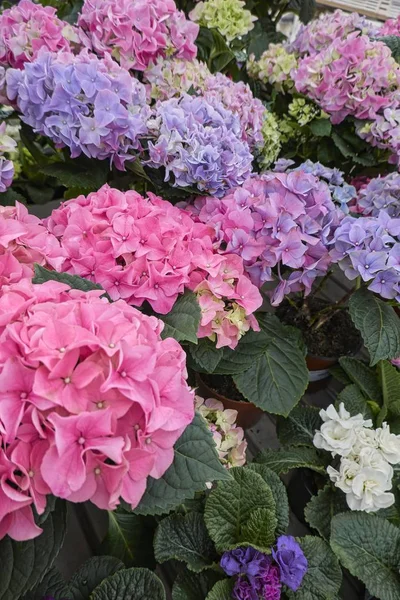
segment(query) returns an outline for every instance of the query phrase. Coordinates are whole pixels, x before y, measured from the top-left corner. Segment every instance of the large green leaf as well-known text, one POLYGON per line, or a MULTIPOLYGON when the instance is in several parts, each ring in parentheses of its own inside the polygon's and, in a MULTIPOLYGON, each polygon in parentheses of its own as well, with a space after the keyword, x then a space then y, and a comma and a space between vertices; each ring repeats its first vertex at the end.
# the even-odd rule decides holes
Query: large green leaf
POLYGON ((69 583, 68 588, 68 598, 71 600, 88 600, 93 590, 107 578, 120 570, 124 569, 123 563, 114 557, 104 556, 98 556, 90 559, 74 574, 69 583))
POLYGON ((342 491, 333 487, 329 482, 324 488, 320 490, 316 496, 313 496, 304 511, 305 517, 310 526, 318 531, 318 532, 325 540, 329 540, 331 531, 331 522, 333 517, 338 514, 348 511, 348 507, 346 502, 345 495, 342 491))
POLYGON ((274 450, 270 449, 262 451, 257 457, 256 462, 265 465, 278 474, 284 474, 293 469, 300 468, 308 468, 317 472, 325 473, 325 465, 322 459, 315 449, 304 447, 296 447, 292 448, 274 450))
POLYGON ((42 599, 48 596, 55 599, 53 600, 63 600, 67 598, 70 600, 69 592, 69 588, 64 578, 56 567, 52 567, 49 571, 47 571, 43 579, 34 589, 23 596, 23 600, 44 600, 42 599))
POLYGON ((275 532, 277 524, 276 507, 272 492, 261 476, 249 469, 243 468, 232 468, 231 472, 233 480, 219 483, 216 489, 211 492, 207 500, 204 515, 205 522, 210 535, 216 546, 217 550, 221 552, 243 545, 251 545, 263 551, 268 551, 275 540, 275 532))
POLYGON ((381 410, 377 418, 377 426, 381 426, 388 414, 396 417, 400 416, 400 374, 395 366, 386 361, 381 361, 378 365, 378 376, 382 391, 383 405, 381 410))
POLYGON ((220 463, 213 438, 204 419, 197 413, 194 420, 186 429, 174 446, 175 456, 173 464, 160 479, 149 478, 146 491, 141 501, 135 510, 136 514, 161 514, 169 512, 185 500, 194 497, 196 492, 206 489, 206 483, 219 480, 231 479, 230 473, 220 463))
POLYGON ((287 593, 289 600, 332 600, 336 599, 342 582, 342 573, 338 562, 334 554, 328 544, 320 538, 312 536, 307 536, 297 539, 300 543, 308 562, 308 568, 300 587, 296 592, 288 591, 287 593))
POLYGON ((359 288, 352 296, 349 303, 349 309, 351 317, 355 325, 360 331, 371 358, 371 365, 375 365, 380 360, 395 358, 400 355, 400 318, 395 312, 393 308, 381 300, 371 292, 363 288, 359 288))
POLYGON ((33 283, 38 284, 42 284, 48 281, 56 281, 67 285, 71 288, 80 290, 85 292, 93 290, 103 290, 105 295, 108 296, 100 285, 78 276, 65 273, 59 273, 56 271, 49 270, 35 263, 35 274, 33 279, 33 283))
POLYGON ((209 593, 206 598, 206 600, 232 600, 232 594, 234 583, 232 579, 224 579, 216 584, 209 593))
POLYGON ((348 357, 343 357, 339 359, 340 365, 352 382, 356 384, 367 398, 379 404, 382 402, 382 394, 380 386, 377 379, 375 369, 370 368, 364 363, 354 358, 348 357))
POLYGON ((196 345, 190 344, 188 347, 189 354, 188 358, 193 364, 189 365, 197 372, 213 373, 220 362, 224 351, 223 349, 217 349, 215 343, 208 338, 201 338, 196 345))
POLYGON ((338 395, 337 400, 337 404, 343 403, 348 412, 352 415, 355 415, 361 413, 366 420, 372 418, 372 413, 370 407, 367 402, 366 398, 360 390, 356 384, 352 384, 345 387, 338 395))
POLYGON ((176 302, 170 312, 166 315, 162 315, 161 317, 165 324, 162 336, 163 338, 172 337, 179 341, 189 341, 197 345, 197 334, 200 323, 201 313, 199 304, 194 293, 186 291, 176 302))
POLYGON ((117 558, 124 563, 126 567, 144 567, 155 568, 155 562, 153 548, 153 539, 156 527, 156 523, 153 518, 128 512, 118 509, 119 511, 109 512, 109 526, 107 535, 102 544, 101 549, 102 554, 107 554, 117 558))
POLYGON ((297 332, 290 327, 281 324, 275 316, 266 314, 259 318, 260 325, 266 337, 266 345, 261 356, 245 372, 234 375, 235 384, 244 397, 265 411, 276 414, 287 416, 303 395, 308 385, 308 371, 306 366, 303 348, 299 344, 297 332))
POLYGON ((332 130, 332 126, 330 120, 326 118, 317 118, 309 123, 309 127, 312 133, 317 137, 321 137, 330 136, 332 130))
POLYGON ((275 533, 278 535, 285 533, 289 524, 289 508, 288 497, 285 486, 277 474, 265 465, 256 463, 248 464, 249 469, 254 471, 261 476, 270 488, 275 502, 276 508, 277 528, 275 533))
POLYGON ((222 577, 222 575, 213 570, 207 570, 200 573, 195 573, 185 569, 182 573, 180 573, 174 583, 172 590, 172 600, 204 600, 214 586, 222 577))
POLYGON ((184 515, 174 514, 162 520, 157 529, 154 541, 154 549, 157 562, 162 563, 174 559, 185 562, 190 569, 196 572, 199 572, 212 565, 213 561, 217 559, 214 545, 209 535, 205 524, 203 515, 194 512, 184 515))
POLYGON ((400 600, 400 576, 399 572, 400 558, 400 529, 387 521, 374 515, 362 512, 350 512, 335 516, 332 520, 331 539, 330 543, 332 548, 344 567, 348 569, 350 573, 365 583, 370 592, 381 600, 400 600))
POLYGON ((280 442, 284 446, 306 446, 313 447, 313 441, 315 430, 320 428, 322 421, 319 415, 319 409, 314 407, 300 406, 296 406, 286 418, 279 417, 277 424, 277 431, 280 442))
POLYGON ((51 569, 63 543, 66 529, 66 504, 62 501, 57 501, 55 509, 41 526, 44 532, 35 539, 23 542, 16 542, 7 536, 0 541, 0 600, 17 600, 39 583, 47 571, 51 569))
POLYGON ((148 569, 136 568, 122 570, 102 582, 92 593, 90 600, 165 600, 166 596, 164 586, 155 574, 148 569))
POLYGON ((81 187, 96 191, 106 182, 109 171, 109 163, 105 161, 92 160, 81 157, 78 161, 58 162, 45 166, 40 169, 41 173, 56 178, 61 185, 68 187, 81 187))

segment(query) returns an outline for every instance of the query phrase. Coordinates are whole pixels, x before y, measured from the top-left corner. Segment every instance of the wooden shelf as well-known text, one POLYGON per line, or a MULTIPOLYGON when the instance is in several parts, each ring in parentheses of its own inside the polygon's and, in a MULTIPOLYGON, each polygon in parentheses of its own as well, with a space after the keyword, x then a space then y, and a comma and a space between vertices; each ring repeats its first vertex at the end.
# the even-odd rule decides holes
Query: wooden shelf
POLYGON ((318 0, 318 5, 341 9, 350 12, 357 12, 359 13, 375 19, 384 21, 390 18, 396 18, 400 13, 400 0, 352 0, 350 3, 345 0, 318 0))

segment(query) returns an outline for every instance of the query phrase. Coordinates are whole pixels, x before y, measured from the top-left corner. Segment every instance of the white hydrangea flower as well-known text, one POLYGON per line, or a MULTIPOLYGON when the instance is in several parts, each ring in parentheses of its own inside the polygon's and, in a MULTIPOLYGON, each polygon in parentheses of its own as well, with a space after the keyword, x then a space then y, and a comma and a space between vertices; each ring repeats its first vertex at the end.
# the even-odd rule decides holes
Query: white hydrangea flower
POLYGON ((357 439, 357 433, 363 426, 368 427, 372 427, 372 421, 364 419, 362 414, 351 417, 350 413, 346 410, 343 403, 340 403, 338 412, 332 404, 325 410, 320 410, 320 416, 324 422, 319 431, 315 433, 313 442, 316 448, 326 450, 331 452, 333 456, 338 454, 344 457, 349 456, 352 452, 357 439))
POLYGON ((376 429, 376 438, 377 446, 379 450, 388 462, 395 465, 400 463, 400 435, 396 435, 390 432, 390 427, 386 422, 382 424, 382 428, 376 429))

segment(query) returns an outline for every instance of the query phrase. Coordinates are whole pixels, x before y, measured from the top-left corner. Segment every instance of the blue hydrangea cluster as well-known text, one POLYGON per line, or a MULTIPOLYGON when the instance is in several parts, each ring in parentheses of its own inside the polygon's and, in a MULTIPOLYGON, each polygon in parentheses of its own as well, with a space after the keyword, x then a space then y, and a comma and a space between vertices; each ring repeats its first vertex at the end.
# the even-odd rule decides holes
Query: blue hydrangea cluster
POLYGON ((151 111, 146 102, 146 94, 144 86, 110 58, 99 59, 85 51, 76 56, 69 53, 52 53, 42 51, 34 62, 26 64, 24 70, 9 69, 7 73, 7 93, 9 98, 16 101, 24 122, 31 126, 35 132, 47 136, 59 147, 69 146, 72 158, 76 158, 82 153, 89 157, 101 160, 108 159, 120 169, 124 168, 125 161, 134 159, 133 151, 141 149, 140 138, 147 133, 146 123, 151 111))
POLYGON ((251 173, 253 157, 246 142, 241 139, 242 132, 239 118, 230 111, 224 108, 220 101, 212 99, 206 99, 185 94, 178 99, 174 98, 157 104, 153 118, 149 121, 150 134, 153 139, 148 146, 150 159, 148 163, 152 168, 165 167, 165 181, 171 181, 172 185, 180 187, 196 187, 199 191, 222 197, 227 189, 241 185, 251 173))
POLYGON ((362 280, 369 283, 368 289, 386 299, 395 299, 400 303, 400 218, 393 218, 384 210, 380 210, 377 217, 366 217, 358 218, 351 216, 346 216, 335 232, 334 241, 334 247, 330 253, 333 260, 338 263, 348 279, 352 280, 361 275, 362 280))
POLYGON ((296 168, 290 168, 295 164, 293 160, 281 159, 277 161, 274 170, 282 172, 287 171, 302 171, 313 175, 325 181, 328 185, 334 202, 340 206, 341 210, 347 214, 349 211, 349 203, 356 198, 357 194, 356 188, 346 182, 343 176, 343 172, 336 168, 330 168, 323 165, 319 162, 315 162, 307 160, 296 168))
POLYGON ((371 179, 367 186, 360 190, 357 203, 359 208, 364 215, 371 216, 378 216, 381 209, 384 209, 391 217, 400 217, 400 175, 397 171, 388 175, 371 179))

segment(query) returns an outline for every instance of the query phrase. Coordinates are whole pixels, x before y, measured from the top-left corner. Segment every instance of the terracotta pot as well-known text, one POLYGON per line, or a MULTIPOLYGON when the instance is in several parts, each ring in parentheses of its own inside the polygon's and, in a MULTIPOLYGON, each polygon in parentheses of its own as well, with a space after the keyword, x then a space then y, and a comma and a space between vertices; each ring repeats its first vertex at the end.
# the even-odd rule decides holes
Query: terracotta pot
POLYGON ((329 382, 330 376, 329 369, 333 366, 338 363, 338 358, 330 358, 307 355, 306 360, 307 367, 309 371, 309 382, 308 391, 312 393, 326 388, 329 382))
POLYGON ((208 386, 203 380, 199 374, 196 374, 196 380, 198 387, 197 391, 199 395, 206 399, 209 398, 214 398, 222 402, 226 409, 232 409, 238 411, 237 425, 247 430, 257 424, 263 414, 263 411, 252 403, 243 401, 243 402, 227 398, 208 386))

